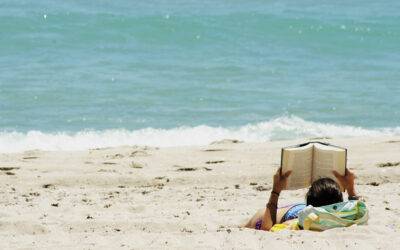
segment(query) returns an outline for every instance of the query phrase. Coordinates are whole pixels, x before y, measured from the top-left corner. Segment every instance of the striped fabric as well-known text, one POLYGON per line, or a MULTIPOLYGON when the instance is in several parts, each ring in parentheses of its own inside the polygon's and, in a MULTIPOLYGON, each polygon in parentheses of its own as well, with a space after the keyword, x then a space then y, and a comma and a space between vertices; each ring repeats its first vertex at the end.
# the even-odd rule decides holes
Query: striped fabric
POLYGON ((355 200, 350 200, 343 202, 334 204, 320 207, 314 207, 310 205, 308 206, 299 213, 298 218, 299 219, 298 223, 303 229, 308 230, 323 231, 332 228, 341 227, 345 227, 350 226, 354 224, 366 224, 368 220, 368 210, 364 202, 355 200))

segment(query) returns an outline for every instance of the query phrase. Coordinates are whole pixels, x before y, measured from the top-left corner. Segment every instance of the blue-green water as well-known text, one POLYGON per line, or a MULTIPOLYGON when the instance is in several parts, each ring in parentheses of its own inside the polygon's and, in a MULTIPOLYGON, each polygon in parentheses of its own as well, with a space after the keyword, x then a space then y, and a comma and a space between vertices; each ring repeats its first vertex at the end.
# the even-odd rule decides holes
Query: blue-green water
POLYGON ((400 134, 400 1, 220 1, 58 1, 44 0, 32 1, 2 0, 0 4, 0 151, 33 149, 71 149, 124 144, 177 145, 200 144, 227 137, 232 137, 252 141, 318 136, 343 136, 377 134, 400 134))

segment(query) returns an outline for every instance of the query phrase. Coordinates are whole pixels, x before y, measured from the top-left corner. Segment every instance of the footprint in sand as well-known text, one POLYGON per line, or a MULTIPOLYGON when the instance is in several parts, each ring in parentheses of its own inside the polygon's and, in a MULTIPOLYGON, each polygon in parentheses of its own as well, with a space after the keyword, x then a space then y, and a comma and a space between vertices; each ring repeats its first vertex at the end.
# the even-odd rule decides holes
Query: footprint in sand
POLYGON ((26 156, 21 159, 25 160, 37 159, 40 157, 34 156, 26 156))
POLYGON ((386 143, 400 143, 400 140, 389 140, 391 141, 387 141, 386 143))
POLYGON ((377 166, 381 168, 388 167, 393 167, 400 166, 400 162, 388 162, 384 163, 379 163, 377 166))
POLYGON ((198 168, 190 167, 184 167, 176 165, 174 167, 178 168, 175 170, 180 172, 184 171, 194 171, 198 170, 198 168))
POLYGON ((256 186, 254 189, 261 192, 262 191, 272 190, 271 189, 271 187, 266 187, 262 185, 258 185, 260 186, 256 186))
POLYGON ((51 189, 55 189, 55 185, 53 184, 44 184, 43 183, 42 188, 48 189, 51 188, 51 189))
POLYGON ((207 152, 216 152, 227 151, 227 149, 205 149, 202 151, 207 152))
POLYGON ((131 157, 145 156, 149 156, 149 153, 145 151, 141 150, 137 150, 135 151, 134 151, 128 156, 131 157))
POLYGON ((144 166, 145 165, 135 162, 131 162, 130 166, 131 168, 142 169, 144 166))
POLYGON ((236 139, 223 139, 225 140, 216 141, 212 142, 211 145, 222 144, 233 144, 242 143, 244 142, 236 139))
POLYGON ((215 161, 210 161, 204 162, 207 164, 218 164, 226 162, 223 160, 213 160, 215 161))
POLYGON ((101 164, 106 165, 115 165, 118 163, 112 162, 104 162, 101 164))
POLYGON ((16 170, 20 168, 18 167, 0 167, 0 171, 7 171, 16 170))
POLYGON ((114 159, 120 159, 124 158, 124 155, 118 153, 116 154, 110 155, 106 155, 105 158, 114 159))

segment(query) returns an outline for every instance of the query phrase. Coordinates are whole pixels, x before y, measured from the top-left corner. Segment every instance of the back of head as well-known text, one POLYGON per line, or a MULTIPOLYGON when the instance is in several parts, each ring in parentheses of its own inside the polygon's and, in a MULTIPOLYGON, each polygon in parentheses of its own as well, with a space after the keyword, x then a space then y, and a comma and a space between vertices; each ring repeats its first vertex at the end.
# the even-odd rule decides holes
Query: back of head
POLYGON ((313 182, 311 186, 306 195, 306 201, 307 205, 311 205, 317 207, 328 205, 344 201, 343 200, 343 196, 339 186, 335 181, 330 178, 322 178, 313 182))

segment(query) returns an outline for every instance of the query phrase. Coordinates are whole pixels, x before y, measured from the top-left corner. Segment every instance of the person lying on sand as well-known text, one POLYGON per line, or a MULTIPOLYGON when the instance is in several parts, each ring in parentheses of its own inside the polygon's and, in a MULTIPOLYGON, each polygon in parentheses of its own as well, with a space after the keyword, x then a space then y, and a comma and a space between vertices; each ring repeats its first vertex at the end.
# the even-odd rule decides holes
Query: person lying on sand
POLYGON ((277 206, 280 193, 287 185, 287 180, 291 173, 291 170, 283 174, 280 167, 273 177, 273 188, 271 192, 270 197, 265 209, 259 210, 244 227, 262 230, 269 230, 277 223, 288 223, 289 221, 297 218, 300 211, 304 209, 307 205, 311 205, 314 207, 318 207, 337 203, 343 201, 343 196, 340 187, 341 186, 347 191, 349 200, 358 200, 358 197, 355 192, 354 183, 355 175, 346 168, 344 177, 337 172, 335 171, 332 172, 340 183, 340 186, 331 178, 322 178, 313 182, 306 195, 306 204, 300 203, 288 206, 278 208, 277 206))

